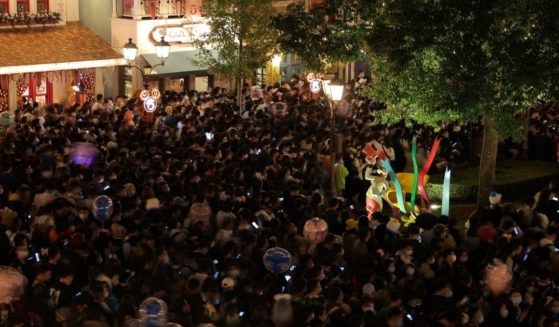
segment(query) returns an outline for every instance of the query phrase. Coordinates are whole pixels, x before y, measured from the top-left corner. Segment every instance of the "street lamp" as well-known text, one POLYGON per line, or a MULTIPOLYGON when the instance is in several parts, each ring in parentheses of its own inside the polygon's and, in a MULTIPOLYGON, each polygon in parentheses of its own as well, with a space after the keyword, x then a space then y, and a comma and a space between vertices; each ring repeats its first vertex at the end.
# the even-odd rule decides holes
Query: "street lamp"
POLYGON ((281 61, 281 55, 277 55, 276 53, 272 59, 272 65, 275 69, 276 68, 280 67, 281 61))
POLYGON ((335 148, 336 140, 335 108, 335 105, 341 101, 343 94, 344 86, 342 81, 336 76, 335 78, 329 81, 323 81, 325 82, 323 86, 325 93, 329 100, 330 114, 331 115, 330 119, 331 144, 330 145, 330 187, 332 192, 336 193, 335 173, 337 162, 337 152, 335 148))
POLYGON ((344 87, 343 82, 337 77, 333 79, 328 83, 329 91, 329 95, 331 99, 334 103, 338 103, 342 99, 344 87))
MULTIPOLYGON (((143 80, 145 77, 145 73, 143 69, 136 65, 132 65, 131 61, 135 61, 138 53, 138 48, 135 43, 132 42, 132 38, 129 38, 127 43, 123 47, 123 55, 124 59, 128 62, 128 67, 131 68, 133 67, 139 70, 141 74, 143 80)), ((155 49, 156 55, 162 62, 150 68, 154 69, 159 66, 164 66, 165 60, 169 57, 171 45, 162 37, 160 41, 155 43, 155 49)), ((144 80, 144 86, 147 90, 147 84, 144 80)))
POLYGON ((157 57, 161 59, 162 61, 161 65, 163 65, 165 60, 169 57, 170 51, 171 46, 169 42, 165 41, 165 38, 162 36, 160 41, 155 43, 155 49, 157 57))
POLYGON ((137 53, 138 49, 135 43, 132 42, 132 38, 128 38, 128 43, 126 43, 123 48, 123 53, 124 59, 128 61, 128 62, 133 61, 135 60, 137 53))

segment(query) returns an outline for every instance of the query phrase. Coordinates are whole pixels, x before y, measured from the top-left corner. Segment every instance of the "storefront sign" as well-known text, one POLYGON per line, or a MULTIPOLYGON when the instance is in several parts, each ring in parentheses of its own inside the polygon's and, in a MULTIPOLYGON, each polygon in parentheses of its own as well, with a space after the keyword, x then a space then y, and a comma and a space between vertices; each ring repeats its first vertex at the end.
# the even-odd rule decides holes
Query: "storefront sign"
POLYGON ((203 39, 205 34, 210 31, 210 25, 203 23, 198 23, 196 24, 174 25, 165 25, 157 26, 152 30, 150 34, 150 38, 153 43, 158 42, 161 38, 161 36, 165 36, 166 41, 172 44, 190 44, 199 39, 203 39))

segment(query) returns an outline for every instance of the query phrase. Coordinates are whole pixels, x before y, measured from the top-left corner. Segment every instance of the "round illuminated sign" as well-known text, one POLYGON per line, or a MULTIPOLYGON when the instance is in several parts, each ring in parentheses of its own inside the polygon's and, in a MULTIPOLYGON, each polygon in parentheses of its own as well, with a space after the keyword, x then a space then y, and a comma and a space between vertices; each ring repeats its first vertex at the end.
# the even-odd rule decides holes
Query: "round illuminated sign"
POLYGON ((319 93, 321 89, 321 84, 320 80, 314 79, 316 80, 311 81, 310 86, 311 92, 314 93, 319 93))
POLYGON ((140 94, 140 98, 143 102, 144 101, 148 98, 150 94, 148 90, 143 90, 140 94))
POLYGON ((149 113, 150 113, 154 112, 157 107, 157 102, 155 98, 151 96, 149 96, 144 102, 144 110, 149 113))
POLYGON ((313 73, 309 73, 307 76, 307 80, 309 83, 313 81, 314 79, 315 81, 315 75, 313 73))
POLYGON ((153 89, 151 93, 152 95, 155 99, 159 99, 161 95, 160 91, 157 89, 153 89))

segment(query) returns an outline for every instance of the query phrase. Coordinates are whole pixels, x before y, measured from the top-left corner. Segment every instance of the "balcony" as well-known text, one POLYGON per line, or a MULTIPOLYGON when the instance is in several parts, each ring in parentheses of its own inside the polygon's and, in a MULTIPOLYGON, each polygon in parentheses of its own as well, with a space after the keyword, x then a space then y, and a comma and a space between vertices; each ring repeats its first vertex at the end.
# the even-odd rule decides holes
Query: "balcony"
POLYGON ((200 17, 203 0, 114 0, 114 16, 118 18, 140 20, 146 19, 191 18, 200 17))

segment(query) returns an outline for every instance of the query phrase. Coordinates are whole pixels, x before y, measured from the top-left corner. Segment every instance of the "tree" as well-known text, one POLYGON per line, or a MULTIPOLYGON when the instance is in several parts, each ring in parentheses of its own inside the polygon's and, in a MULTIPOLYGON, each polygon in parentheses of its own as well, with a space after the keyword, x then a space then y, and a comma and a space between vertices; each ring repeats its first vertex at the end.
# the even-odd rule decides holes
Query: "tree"
POLYGON ((194 42, 200 53, 199 57, 196 62, 209 68, 209 72, 235 77, 237 85, 237 99, 240 106, 242 99, 242 85, 245 78, 252 76, 254 69, 264 66, 274 53, 276 45, 274 29, 270 27, 270 21, 274 13, 271 0, 206 0, 202 9, 209 22, 210 30, 194 42))
POLYGON ((338 62, 349 62, 365 58, 366 54, 362 45, 366 31, 366 25, 369 21, 366 15, 369 1, 363 0, 329 0, 320 5, 306 11, 304 2, 295 2, 287 6, 286 12, 275 16, 272 21, 272 25, 278 32, 278 44, 283 52, 299 55, 306 68, 316 71, 322 71, 330 64, 338 62))
POLYGON ((376 115, 384 122, 391 122, 402 119, 433 125, 458 119, 462 121, 477 121, 481 116, 484 126, 484 138, 480 165, 478 203, 483 206, 488 200, 488 195, 495 183, 495 171, 498 140, 512 137, 517 140, 521 138, 522 112, 540 101, 550 101, 556 97, 559 74, 559 1, 539 0, 511 0, 507 1, 487 0, 380 0, 372 4, 374 23, 367 37, 374 76, 368 93, 387 104, 387 109, 376 115))

